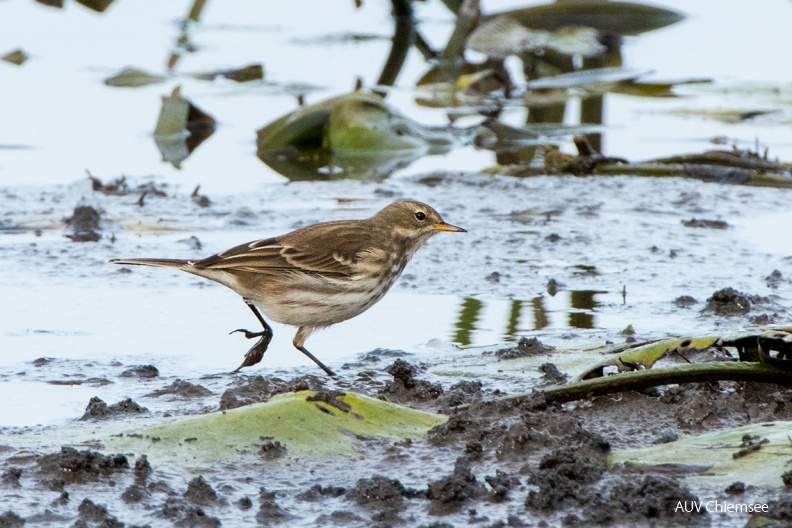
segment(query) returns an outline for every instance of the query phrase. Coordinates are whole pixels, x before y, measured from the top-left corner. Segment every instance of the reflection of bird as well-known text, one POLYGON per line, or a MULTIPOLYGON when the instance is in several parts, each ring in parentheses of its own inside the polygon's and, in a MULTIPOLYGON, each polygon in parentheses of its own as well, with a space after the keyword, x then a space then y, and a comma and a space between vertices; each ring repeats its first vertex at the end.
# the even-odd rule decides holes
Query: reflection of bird
POLYGON ((239 293, 264 327, 259 333, 241 329, 247 338, 260 337, 259 341, 248 351, 240 368, 256 364, 261 360, 273 336, 272 330, 260 313, 276 322, 299 327, 292 344, 310 358, 330 376, 336 375, 304 347, 305 341, 314 330, 341 322, 356 316, 368 309, 385 295, 414 253, 426 240, 439 231, 464 232, 462 228, 447 224, 432 207, 416 201, 396 201, 368 219, 325 222, 308 226, 278 237, 260 240, 238 246, 198 261, 167 259, 114 259, 110 263, 176 268, 218 282, 239 293))

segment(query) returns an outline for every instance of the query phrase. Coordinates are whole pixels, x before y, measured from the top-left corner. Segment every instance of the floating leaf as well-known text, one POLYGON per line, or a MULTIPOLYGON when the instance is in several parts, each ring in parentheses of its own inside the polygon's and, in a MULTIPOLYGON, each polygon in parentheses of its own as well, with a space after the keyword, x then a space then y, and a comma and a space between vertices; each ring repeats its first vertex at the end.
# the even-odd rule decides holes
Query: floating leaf
POLYGON ((600 35, 598 31, 592 28, 579 26, 561 28, 551 34, 547 46, 563 54, 587 57, 595 56, 605 52, 607 48, 599 40, 600 35))
POLYGON ((672 111, 671 113, 679 116, 688 117, 695 117, 706 118, 730 124, 741 123, 752 119, 777 113, 781 115, 781 110, 747 109, 713 110, 703 109, 685 109, 672 111))
POLYGON ((0 58, 0 60, 13 64, 18 66, 21 65, 29 59, 29 56, 20 48, 19 48, 6 54, 0 58))
POLYGON ((274 121, 257 132, 257 156, 274 169, 292 179, 315 179, 329 176, 356 177, 381 177, 421 155, 446 152, 454 143, 454 136, 448 130, 425 127, 401 115, 376 95, 359 92, 354 92, 301 108, 274 121))
POLYGON ((162 97, 162 107, 154 133, 155 136, 169 136, 178 135, 186 133, 186 124, 190 103, 185 99, 181 97, 181 86, 176 86, 170 96, 162 97))
POLYGON ((640 71, 618 68, 600 68, 598 69, 584 70, 553 76, 540 78, 526 83, 527 90, 524 95, 524 105, 528 107, 538 107, 562 104, 570 97, 588 98, 602 95, 609 92, 617 90, 621 84, 631 82, 645 73, 640 71))
POLYGON ((546 31, 528 29, 512 17, 504 15, 492 19, 476 28, 469 37, 467 42, 468 48, 495 58, 501 58, 526 51, 537 51, 546 47, 550 34, 546 31))
POLYGON ((188 157, 191 152, 214 132, 215 126, 215 119, 210 115, 204 112, 187 100, 181 97, 181 86, 176 86, 170 96, 162 97, 162 106, 155 130, 154 135, 155 142, 162 155, 164 161, 170 162, 174 167, 179 168, 182 161, 188 157))
POLYGON ((64 4, 64 0, 36 0, 36 2, 49 7, 62 8, 63 8, 64 4))
POLYGON ((240 83, 248 82, 263 79, 263 66, 260 64, 253 64, 237 69, 221 70, 213 72, 197 74, 192 75, 195 79, 206 80, 212 81, 218 77, 221 77, 240 83))
POLYGON ((695 475, 684 478, 688 482, 723 488, 736 481, 740 481, 749 486, 781 488, 783 484, 781 476, 790 469, 786 463, 792 455, 792 422, 780 421, 750 425, 694 436, 684 437, 676 441, 641 449, 614 451, 610 458, 610 463, 629 463, 641 466, 654 466, 699 468, 695 475), (751 439, 757 448, 746 449, 746 438, 751 439))
POLYGON ((152 74, 142 70, 134 68, 126 68, 118 73, 104 80, 104 84, 115 87, 140 87, 164 82, 167 78, 161 75, 152 74))
POLYGON ((590 126, 570 126, 559 123, 535 123, 519 127, 515 127, 494 119, 490 119, 473 128, 473 144, 477 147, 497 151, 532 145, 547 145, 553 137, 567 136, 591 131, 595 129, 590 126))
POLYGON ((101 13, 105 11, 115 0, 75 0, 79 3, 90 9, 101 13))
POLYGON ((485 21, 504 15, 508 15, 527 27, 535 29, 556 30, 564 27, 575 26, 590 27, 599 31, 622 35, 634 35, 668 26, 683 20, 685 16, 674 11, 643 4, 627 2, 606 2, 599 0, 567 0, 563 1, 500 13, 495 13, 486 17, 485 21))
POLYGON ((107 449, 147 453, 149 457, 176 457, 188 464, 213 462, 244 453, 256 454, 261 448, 264 439, 271 444, 279 443, 285 450, 285 456, 292 458, 342 456, 363 457, 366 438, 384 438, 392 440, 415 439, 423 437, 429 429, 446 421, 448 417, 412 409, 351 392, 343 393, 303 391, 277 395, 266 402, 180 420, 169 424, 129 432, 120 439, 111 439, 107 449))
POLYGON ((546 47, 566 55, 593 56, 603 53, 607 48, 599 42, 599 32, 593 28, 577 26, 564 27, 552 32, 526 28, 511 16, 503 15, 492 19, 479 26, 470 36, 468 40, 469 48, 495 58, 503 58, 510 55, 528 52, 542 52, 546 47))
POLYGON ((660 98, 665 97, 678 97, 674 90, 677 86, 696 84, 702 84, 711 83, 710 79, 700 78, 702 79, 689 79, 676 81, 658 82, 633 81, 622 83, 615 87, 613 92, 631 96, 660 98))
POLYGON ((543 77, 526 83, 526 88, 532 89, 569 88, 600 84, 607 84, 633 80, 649 72, 645 70, 642 71, 615 67, 613 68, 600 68, 583 70, 547 77, 543 77))

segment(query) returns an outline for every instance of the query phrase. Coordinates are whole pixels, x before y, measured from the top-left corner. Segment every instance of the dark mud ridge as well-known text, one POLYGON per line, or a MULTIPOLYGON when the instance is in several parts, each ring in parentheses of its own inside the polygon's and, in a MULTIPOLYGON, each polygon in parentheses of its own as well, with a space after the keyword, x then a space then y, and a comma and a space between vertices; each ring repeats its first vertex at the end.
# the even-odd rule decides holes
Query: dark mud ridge
MULTIPOLYGON (((698 384, 596 398, 574 404, 548 405, 540 397, 508 401, 476 380, 449 384, 427 379, 421 366, 399 359, 378 371, 366 370, 347 375, 345 388, 420 409, 448 414, 448 422, 431 429, 424 440, 367 443, 363 458, 289 459, 288 446, 263 437, 257 456, 245 463, 220 461, 201 471, 168 463, 160 465, 145 454, 102 453, 99 445, 65 446, 49 455, 4 446, 0 486, 6 499, 6 511, 0 515, 0 527, 43 526, 93 527, 282 525, 395 526, 714 526, 723 524, 706 512, 686 513, 677 506, 707 499, 681 482, 682 468, 640 468, 607 463, 613 448, 637 447, 673 441, 681 434, 693 434, 760 421, 792 419, 792 391, 784 388, 732 383, 698 384), (460 404, 470 404, 465 411, 454 410, 460 404)), ((235 376, 215 405, 224 410, 268 399, 276 394, 304 390, 320 391, 313 398, 345 411, 326 380, 307 375, 289 380, 257 376, 235 376)), ((772 494, 735 482, 726 489, 706 491, 720 497, 769 503, 763 526, 788 526, 792 521, 792 498, 782 485, 772 494)), ((124 420, 147 410, 131 400, 109 405, 94 397, 82 420, 124 420)), ((178 379, 149 394, 216 398, 211 390, 197 384, 178 379)), ((539 342, 524 341, 511 350, 498 350, 498 356, 548 352, 539 342)), ((558 370, 549 362, 540 367, 547 379, 557 382, 558 370)), ((150 377, 151 367, 137 372, 150 377)))

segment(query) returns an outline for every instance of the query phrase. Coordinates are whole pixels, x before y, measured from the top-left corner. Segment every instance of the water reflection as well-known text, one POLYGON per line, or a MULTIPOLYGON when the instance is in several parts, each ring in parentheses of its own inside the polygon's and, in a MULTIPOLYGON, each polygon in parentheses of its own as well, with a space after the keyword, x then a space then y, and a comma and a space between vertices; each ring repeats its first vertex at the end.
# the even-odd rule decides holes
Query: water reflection
POLYGON ((598 309, 606 303, 604 298, 611 292, 596 290, 563 291, 553 296, 546 293, 528 300, 510 300, 504 308, 502 301, 484 301, 470 297, 461 300, 451 340, 463 346, 470 345, 481 341, 476 334, 483 332, 496 332, 500 341, 515 342, 527 332, 551 329, 573 328, 580 329, 592 329, 600 327, 597 315, 598 309), (493 324, 504 325, 502 333, 489 325, 493 324))
POLYGON ((469 297, 463 299, 459 315, 455 324, 456 331, 452 340, 457 343, 465 345, 469 345, 472 341, 471 336, 476 329, 476 324, 478 320, 484 304, 482 301, 469 297))

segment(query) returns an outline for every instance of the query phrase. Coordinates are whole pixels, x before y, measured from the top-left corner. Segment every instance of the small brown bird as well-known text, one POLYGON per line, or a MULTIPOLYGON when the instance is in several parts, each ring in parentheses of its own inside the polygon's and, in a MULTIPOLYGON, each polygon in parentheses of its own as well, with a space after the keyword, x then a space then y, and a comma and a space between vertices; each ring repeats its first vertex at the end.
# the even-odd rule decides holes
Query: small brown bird
POLYGON ((440 231, 465 232, 462 228, 447 224, 433 208, 418 201, 396 201, 368 219, 317 223, 280 236, 243 244, 198 261, 170 259, 113 259, 110 263, 174 268, 218 282, 239 293, 264 328, 260 333, 239 329, 248 339, 258 337, 259 341, 248 351, 239 369, 261 362, 274 333, 264 317, 280 323, 299 327, 292 344, 331 376, 336 374, 303 347, 312 331, 350 319, 362 313, 382 298, 402 272, 410 258, 431 236, 440 231))

